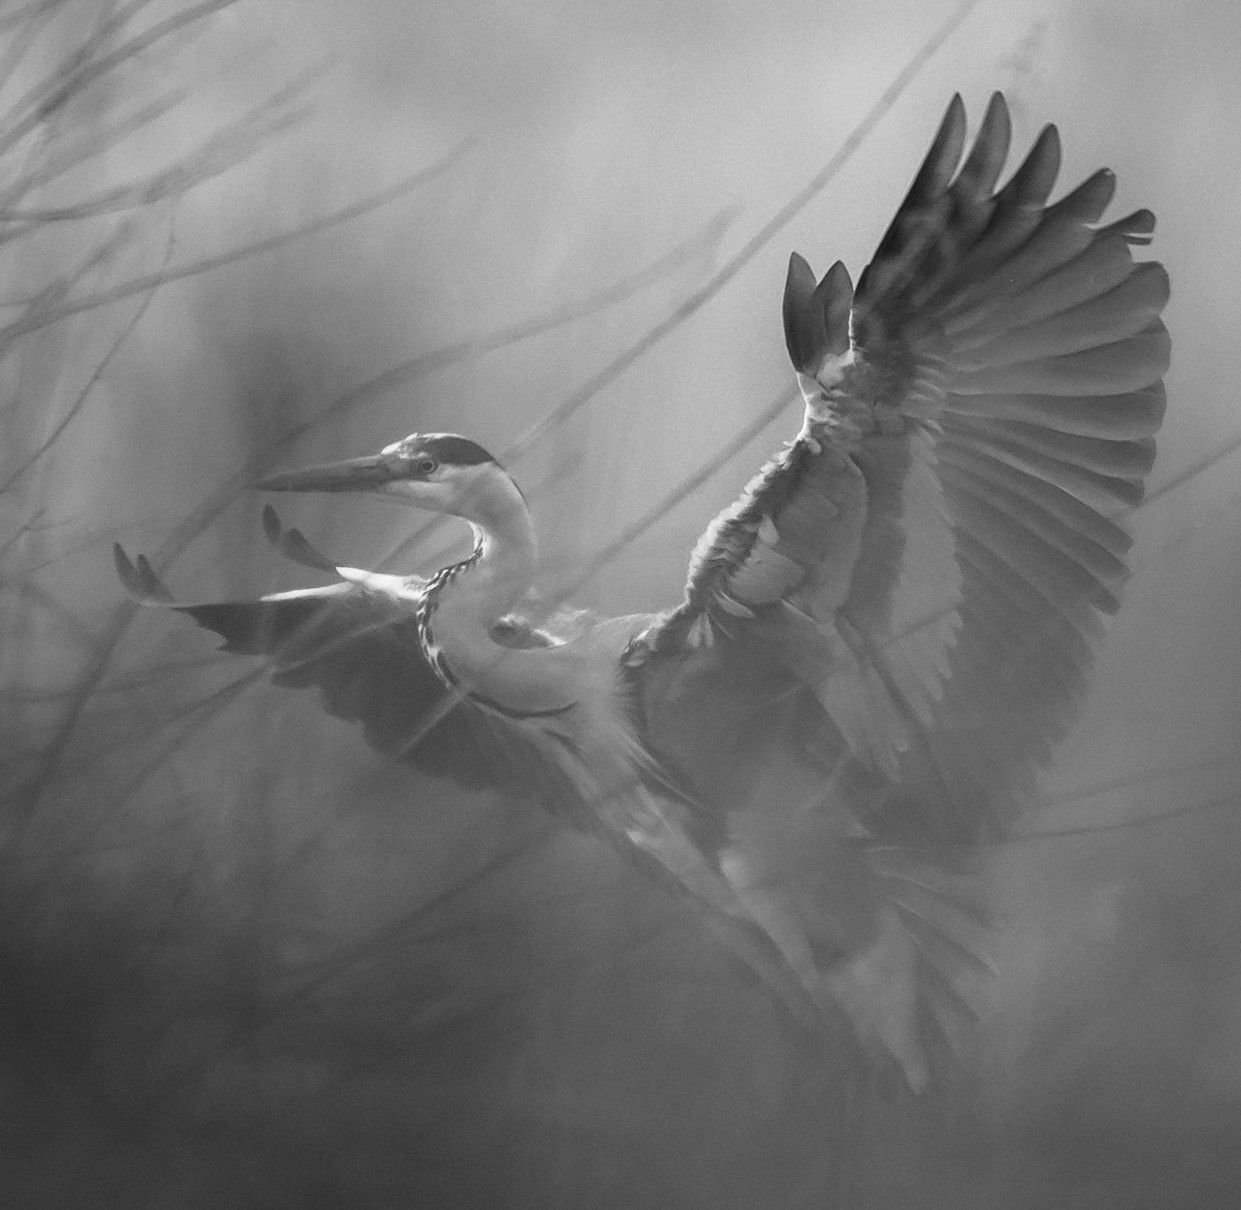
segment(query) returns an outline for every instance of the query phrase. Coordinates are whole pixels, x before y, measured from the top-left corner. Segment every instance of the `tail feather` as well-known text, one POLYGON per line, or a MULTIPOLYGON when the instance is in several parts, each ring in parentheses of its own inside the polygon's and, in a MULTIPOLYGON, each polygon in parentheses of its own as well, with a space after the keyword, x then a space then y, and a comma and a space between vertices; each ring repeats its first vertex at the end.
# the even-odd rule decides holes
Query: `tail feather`
POLYGON ((884 847, 873 850, 868 857, 885 899, 870 943, 824 971, 822 987, 848 1016, 864 1043, 890 1057, 901 1069, 910 1088, 919 1092, 929 1081, 936 1038, 942 1039, 952 1054, 959 1057, 968 1049, 979 1019, 979 987, 996 970, 985 946, 989 921, 976 880, 936 869, 914 850, 884 847))

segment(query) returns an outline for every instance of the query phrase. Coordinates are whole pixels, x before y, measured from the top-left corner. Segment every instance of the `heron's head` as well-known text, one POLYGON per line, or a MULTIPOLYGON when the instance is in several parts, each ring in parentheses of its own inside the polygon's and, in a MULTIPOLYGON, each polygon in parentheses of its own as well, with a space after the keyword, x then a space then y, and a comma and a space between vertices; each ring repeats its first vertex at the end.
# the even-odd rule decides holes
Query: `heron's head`
POLYGON ((494 514, 497 509, 520 507, 521 495, 507 472, 486 450, 468 438, 453 434, 414 434, 384 448, 379 454, 277 474, 256 484, 260 489, 274 491, 359 493, 408 504, 431 511, 451 514, 474 520, 494 514))

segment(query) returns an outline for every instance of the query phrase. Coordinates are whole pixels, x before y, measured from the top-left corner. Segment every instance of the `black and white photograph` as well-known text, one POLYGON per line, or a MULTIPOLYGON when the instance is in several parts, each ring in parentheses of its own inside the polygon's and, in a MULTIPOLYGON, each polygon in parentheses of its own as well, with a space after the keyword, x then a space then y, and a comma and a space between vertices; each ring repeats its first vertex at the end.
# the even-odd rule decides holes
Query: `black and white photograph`
POLYGON ((58 1210, 1226 1210, 1241 1206, 1241 421, 1241 9, 1224 0, 818 0, 0 0, 0 1207, 58 1210))

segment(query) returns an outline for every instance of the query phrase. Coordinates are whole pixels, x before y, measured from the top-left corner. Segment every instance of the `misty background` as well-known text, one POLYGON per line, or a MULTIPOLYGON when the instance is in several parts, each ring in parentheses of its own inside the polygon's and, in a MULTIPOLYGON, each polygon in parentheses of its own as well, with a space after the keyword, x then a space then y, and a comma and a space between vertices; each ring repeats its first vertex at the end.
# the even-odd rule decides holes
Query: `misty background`
MULTIPOLYGON (((73 4, 0 8, 0 306, 0 743, 6 796, 0 870, 0 1199, 29 1206, 1226 1207, 1241 1204, 1241 833, 1237 805, 1241 474, 1241 340, 1239 9, 1229 3, 980 1, 823 189, 716 294, 623 368, 610 369, 702 288, 827 162, 951 11, 949 5, 525 0, 73 4), (998 911, 991 1013, 974 1065, 919 1102, 886 1088, 852 1100, 840 1071, 793 1046, 777 1012, 679 905, 525 804, 464 791, 383 762, 309 694, 278 690, 183 618, 130 608, 113 573, 111 542, 157 556, 181 599, 237 598, 311 582, 264 543, 252 481, 265 469, 372 452, 413 430, 465 432, 505 459, 532 501, 551 587, 577 585, 578 601, 614 615, 674 604, 695 537, 800 422, 790 405, 680 500, 677 489, 789 389, 778 305, 790 250, 861 271, 956 90, 975 124, 994 88, 1009 96, 1017 157, 1050 120, 1064 137, 1061 193, 1106 163, 1120 178, 1112 217, 1146 205, 1160 219, 1152 252, 1171 272, 1169 405, 1149 500, 1134 516, 1134 575, 1078 726, 1044 779, 1045 804, 987 862, 998 911), (40 87, 87 45, 97 57, 163 21, 174 22, 15 136, 40 87), (176 280, 158 278, 271 241, 272 247, 176 280), (341 222, 317 222, 392 188, 389 200, 341 222)), ((372 501, 288 497, 279 511, 337 561, 425 573, 464 545, 459 530, 372 501)))

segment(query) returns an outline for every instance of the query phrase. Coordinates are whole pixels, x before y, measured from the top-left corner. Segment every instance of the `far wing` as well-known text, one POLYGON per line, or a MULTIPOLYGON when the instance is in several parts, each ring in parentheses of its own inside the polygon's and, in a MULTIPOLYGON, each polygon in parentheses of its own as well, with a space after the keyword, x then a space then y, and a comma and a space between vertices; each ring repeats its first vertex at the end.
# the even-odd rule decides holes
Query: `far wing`
MULTIPOLYGON (((273 594, 249 602, 177 603, 142 555, 132 562, 118 545, 114 552, 119 576, 131 595, 145 603, 162 605, 186 614, 224 639, 222 651, 269 658, 273 683, 291 688, 318 687, 325 708, 335 716, 361 725, 368 742, 382 753, 475 788, 504 787, 513 773, 499 767, 473 707, 456 700, 427 663, 418 640, 415 613, 422 582, 414 577, 394 577, 341 569, 352 577, 323 587, 273 594)), ((269 537, 288 554, 304 563, 328 567, 296 530, 272 532, 272 514, 265 519, 269 537)))

